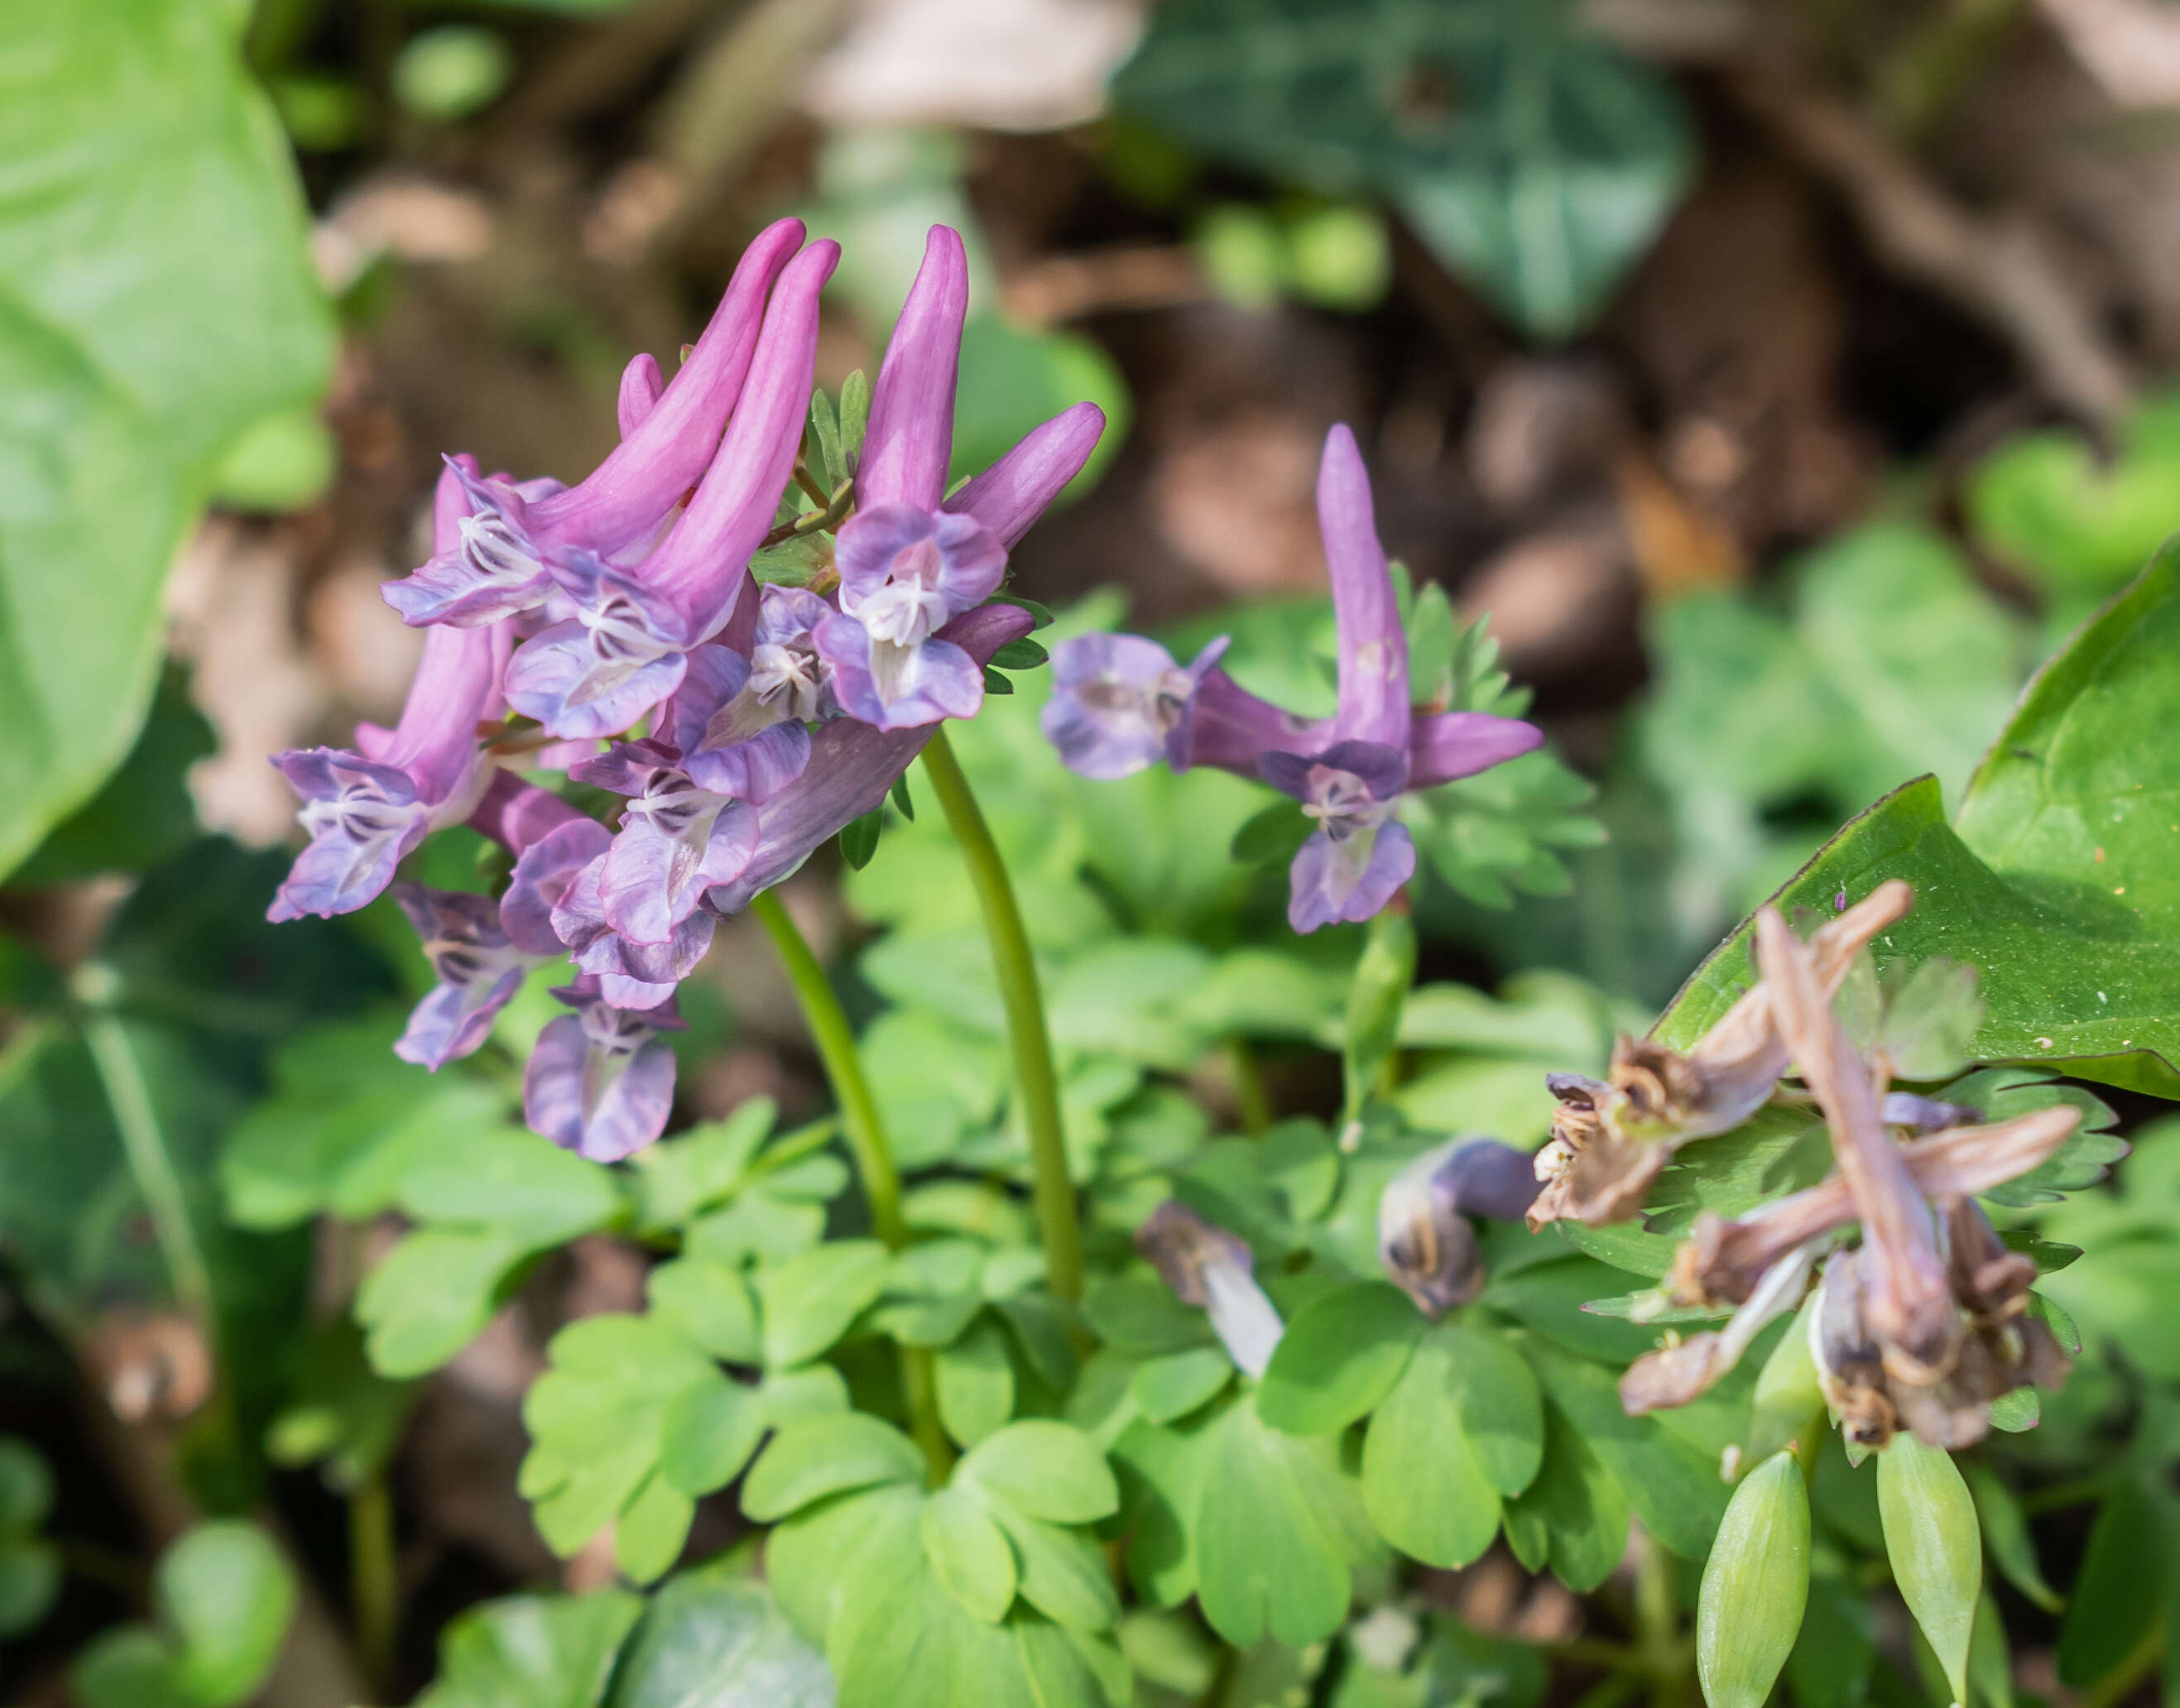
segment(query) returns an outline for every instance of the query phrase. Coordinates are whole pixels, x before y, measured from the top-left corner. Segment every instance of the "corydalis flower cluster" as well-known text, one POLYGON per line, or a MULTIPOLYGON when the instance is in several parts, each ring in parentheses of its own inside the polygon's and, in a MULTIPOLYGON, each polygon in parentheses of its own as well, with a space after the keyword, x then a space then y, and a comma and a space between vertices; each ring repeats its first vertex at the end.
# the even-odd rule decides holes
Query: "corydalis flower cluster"
POLYGON ((1130 634, 1091 634, 1064 643, 1054 653, 1054 692, 1043 713, 1043 729, 1069 768, 1093 779, 1118 779, 1164 759, 1176 772, 1205 764, 1263 780, 1297 800, 1317 825, 1291 864, 1290 923, 1298 932, 1375 916, 1413 875, 1417 856, 1410 833, 1396 815, 1403 795, 1473 774, 1539 746, 1543 733, 1529 723, 1483 713, 1418 710, 1410 705, 1407 647, 1388 561, 1376 533, 1369 482, 1351 431, 1337 425, 1327 437, 1316 495, 1338 629, 1338 710, 1329 720, 1303 720, 1246 691, 1219 665, 1227 640, 1216 640, 1185 667, 1156 641, 1130 634))
POLYGON ((1984 1126, 1977 1111, 1886 1090, 1891 1069, 1881 1052, 1864 1054, 1833 1012, 1833 998, 1868 937, 1904 915, 1913 897, 1896 881, 1801 942, 1775 908, 1760 910, 1754 928, 1759 981, 1687 1057, 1651 1044, 1646 1066, 1623 1042, 1612 1081, 1557 1088, 1577 1115, 1539 1157, 1551 1179, 1537 1207, 1596 1222, 1631 1216, 1660 1164, 1678 1145, 1737 1125, 1775 1096, 1790 1064, 1826 1119, 1835 1168, 1821 1183, 1731 1220, 1706 1212, 1677 1251, 1660 1303, 1733 1310, 1726 1326, 1670 1344, 1637 1360, 1620 1383, 1624 1408, 1633 1414, 1687 1403, 1730 1371, 1766 1325, 1802 1307, 1821 1264, 1821 1280, 1806 1329, 1823 1399, 1853 1442, 1882 1447, 1902 1428, 1934 1447, 1962 1447, 1985 1436, 1994 1402, 2020 1387, 2056 1387, 2068 1362, 2048 1326, 2028 1311, 2035 1263, 2004 1245, 1975 1199, 2046 1162, 2078 1124, 2078 1111, 2060 1105, 1984 1126))
POLYGON ((1041 426, 991 468, 946 496, 967 272, 960 235, 937 226, 873 386, 829 591, 757 584, 750 566, 777 524, 810 415, 821 294, 840 252, 788 219, 765 230, 742 257, 710 323, 669 383, 648 355, 631 361, 621 383, 619 446, 576 486, 486 473, 468 456, 449 457, 435 497, 431 557, 384 592, 405 622, 427 630, 421 666, 395 729, 359 728, 356 750, 299 750, 275 760, 305 802, 300 817, 310 839, 270 909, 273 920, 353 912, 387 890, 400 862, 433 830, 466 821, 513 856, 512 880, 498 898, 401 885, 394 889, 438 974, 396 1050, 430 1068, 475 1050, 532 968, 571 962, 564 1015, 545 1026, 525 1074, 526 1118, 548 1139, 601 1161, 621 1158, 658 1136, 671 1111, 676 989, 707 950, 718 918, 738 910, 884 797, 943 718, 975 716, 992 655, 1032 626, 1027 610, 996 602, 1010 548, 1083 465, 1104 427, 1098 410, 1082 404, 1041 426), (584 815, 516 756, 625 799, 608 823, 584 815))

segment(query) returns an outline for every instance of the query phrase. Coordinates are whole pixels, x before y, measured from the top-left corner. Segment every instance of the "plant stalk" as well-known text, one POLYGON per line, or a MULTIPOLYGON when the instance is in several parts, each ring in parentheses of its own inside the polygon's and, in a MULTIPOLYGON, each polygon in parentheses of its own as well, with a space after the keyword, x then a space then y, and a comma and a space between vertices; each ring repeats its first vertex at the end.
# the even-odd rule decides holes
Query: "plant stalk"
POLYGON ((358 1658, 371 1679, 382 1691, 390 1687, 399 1620, 398 1557, 392 1497, 383 1469, 365 1479, 350 1493, 349 1516, 352 1612, 358 1658))
MULTIPOLYGON (((903 1210, 900 1181, 874 1098, 862 1068, 851 1024, 820 963, 774 892, 767 889, 752 900, 750 909, 769 936, 794 987, 840 1111, 842 1123, 871 1213, 873 1230, 889 1251, 905 1250, 911 1239, 903 1210)), ((913 1434, 926 1457, 928 1480, 933 1487, 942 1485, 955 1456, 938 1414, 935 1356, 930 1348, 900 1347, 904 1397, 913 1434)))
POLYGON ((999 851, 943 728, 935 733, 922 751, 922 762, 962 854, 979 901, 1005 1009, 1032 1167, 1034 1206, 1048 1266, 1049 1286, 1056 1296, 1073 1303, 1082 1297, 1084 1274, 1082 1238, 1074 1189, 1069 1173, 1054 1064, 1034 962, 1020 910, 999 851))
POLYGON ((109 1009, 93 1008, 83 1013, 83 1033, 120 1137, 127 1164, 149 1211, 153 1231, 179 1304, 208 1337, 217 1338, 218 1326, 209 1271, 188 1211, 183 1185, 168 1151, 153 1101, 132 1045, 120 1020, 109 1009))

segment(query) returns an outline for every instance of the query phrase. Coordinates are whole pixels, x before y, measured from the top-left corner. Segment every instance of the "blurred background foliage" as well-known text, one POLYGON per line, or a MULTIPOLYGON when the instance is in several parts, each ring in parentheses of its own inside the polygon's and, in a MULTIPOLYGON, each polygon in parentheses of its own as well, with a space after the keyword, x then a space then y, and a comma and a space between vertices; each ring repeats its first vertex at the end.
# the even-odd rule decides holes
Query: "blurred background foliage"
MULTIPOLYGON (((1396 1102, 1416 1128, 1541 1136, 1544 1068, 1591 1069, 1850 816, 1926 772, 1951 810, 2029 675, 2157 549, 2180 510, 2180 12, 2164 0, 72 0, 0 33, 0 1688, 23 1704, 342 1703, 432 1687, 439 1707, 663 1702, 677 1656, 733 1632, 781 1703, 809 1656, 733 1571, 686 1573, 659 1598, 476 1604, 511 1589, 608 1581, 580 1501, 542 1540, 518 1490, 525 1413, 557 1329, 645 1301, 647 1238, 669 1228, 706 1260, 796 1262, 840 1189, 820 1074, 768 948, 740 921, 685 997, 680 1115, 692 1123, 773 1107, 780 1119, 610 1178, 498 1125, 509 1076, 553 1007, 538 980, 474 1064, 429 1080, 385 1053, 425 968, 388 903, 335 924, 264 925, 293 805, 262 756, 398 711, 416 648, 376 589, 414 561, 438 452, 572 478, 608 445, 620 362, 691 337, 749 231, 787 210, 847 245, 829 302, 820 379, 870 365, 934 219, 964 228, 976 272, 955 455, 972 468, 1064 403, 1094 398, 1113 425, 1074 497, 1017 552, 1016 584, 1076 629, 1127 618, 1187 647, 1230 632, 1241 678, 1298 706, 1330 693, 1311 483, 1325 426, 1355 424, 1412 589, 1411 630, 1451 703, 1534 715, 1550 750, 1430 797, 1418 823, 1423 980, 1403 1023, 1396 1102), (399 1538, 399 1608, 372 1601, 372 1536, 399 1538)), ((1080 784, 1036 735, 1036 674, 959 735, 1043 957, 1073 1162, 1109 1239, 1136 1223, 1185 1164, 1232 1192, 1214 1134, 1335 1107, 1353 933, 1285 934, 1277 875, 1244 859, 1258 798, 1217 774, 1080 784)), ((2020 1215, 2039 1239, 2090 1253, 2050 1279, 2089 1354, 2035 1433, 1997 1439, 1975 1480, 2014 1650, 1984 1700, 2146 1700, 2180 1555, 2166 1468, 2180 1436, 2180 1133, 2124 1090, 2111 1103, 2139 1150, 2117 1187, 2020 1215)), ((988 964, 938 816, 893 813, 867 865, 819 860, 786 893, 851 1000, 903 1162, 1005 1180, 1024 1170, 988 964)), ((1434 1624, 1382 1668, 1268 1646, 1216 1679, 1191 1632, 1148 1617, 1123 1634, 1148 1700, 1533 1703, 1551 1689, 1539 1654, 1617 1617, 1500 1555, 1424 1580, 1434 1624)), ((1832 1596, 1877 1521, 1820 1480, 1816 1608, 1789 1683, 1805 1705, 1914 1700, 1913 1665, 1876 1667, 1860 1593, 1832 1596)), ((743 1528, 698 1474, 621 1524, 623 1570, 728 1548, 743 1528)), ((989 1277, 946 1339, 968 1415, 1000 1329, 1034 1348, 1041 1327, 989 1277)), ((1018 1239, 1010 1200, 950 1178, 911 1197, 916 1225, 1018 1239)), ((480 888, 479 845, 443 838, 429 881, 480 888)), ((831 1402, 767 1380, 756 1429, 831 1402)), ((844 1271, 827 1283, 856 1313, 906 1304, 844 1271)), ((823 1348, 848 1325, 767 1323, 823 1348)), ((718 1321, 687 1330, 722 1357, 742 1344, 718 1321)))

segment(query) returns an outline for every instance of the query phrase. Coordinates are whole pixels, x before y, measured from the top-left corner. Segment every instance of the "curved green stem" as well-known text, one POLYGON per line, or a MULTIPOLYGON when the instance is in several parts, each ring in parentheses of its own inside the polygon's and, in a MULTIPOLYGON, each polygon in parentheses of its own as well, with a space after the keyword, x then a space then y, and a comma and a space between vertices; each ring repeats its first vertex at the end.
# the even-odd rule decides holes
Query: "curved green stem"
POLYGON ((908 1233, 902 1211, 900 1184, 874 1099, 862 1070, 851 1025, 819 962, 773 891, 761 892, 750 909, 770 937, 795 990, 840 1110, 842 1123, 868 1203, 874 1230, 889 1249, 898 1251, 908 1245, 908 1233))
POLYGON ((1083 1257, 1074 1189, 1069 1174, 1054 1071, 1034 961, 1008 874, 991 832, 943 729, 934 733, 922 754, 924 766, 961 849, 981 907, 1005 1010, 1032 1159, 1034 1204, 1052 1292, 1064 1299, 1080 1300, 1083 1284, 1083 1257))
POLYGON ((390 1688, 399 1622, 399 1572, 394 1512, 390 1490, 383 1469, 367 1476, 350 1492, 349 1514, 353 1617, 358 1657, 373 1683, 382 1689, 390 1688))
MULTIPOLYGON (((757 896, 750 909, 770 937, 795 990, 840 1110, 841 1123, 869 1205, 874 1231, 889 1250, 902 1251, 911 1239, 902 1206, 900 1180, 872 1091, 862 1069, 851 1024, 821 964, 775 893, 768 890, 757 896)), ((938 1414, 935 1356, 931 1348, 902 1346, 900 1350, 904 1398, 913 1434, 926 1456, 928 1480, 934 1487, 943 1483, 955 1456, 938 1414)))

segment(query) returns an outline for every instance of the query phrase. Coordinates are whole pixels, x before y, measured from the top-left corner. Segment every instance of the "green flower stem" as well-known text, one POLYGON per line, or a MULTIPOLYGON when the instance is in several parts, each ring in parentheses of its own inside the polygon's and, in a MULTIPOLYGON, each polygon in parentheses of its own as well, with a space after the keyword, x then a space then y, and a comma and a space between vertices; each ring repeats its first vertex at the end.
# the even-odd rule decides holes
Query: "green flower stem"
POLYGON ((109 1008, 95 1006, 83 1013, 83 1034, 115 1122, 130 1173, 149 1210, 153 1232, 179 1303, 207 1336, 217 1337, 218 1327, 209 1271, 190 1216, 181 1181, 169 1155, 151 1097, 125 1027, 109 1008))
POLYGON ((371 1680, 381 1689, 388 1688, 393 1672, 399 1616, 399 1580, 394 1511, 390 1491, 383 1470, 366 1478, 350 1495, 349 1519, 353 1617, 358 1658, 371 1680))
POLYGON ((869 1206, 874 1231, 890 1250, 904 1250, 910 1240, 902 1211, 900 1183, 874 1099, 861 1068, 851 1027, 820 964, 774 892, 767 889, 756 898, 750 909, 772 940, 795 990, 840 1107, 844 1129, 869 1206))
POLYGON ((1034 1203, 1052 1293, 1072 1303, 1082 1297, 1084 1274, 1082 1239, 1074 1190, 1068 1170, 1054 1070, 1034 962, 1019 909, 1000 853, 942 728, 923 749, 922 762, 962 853, 981 907, 1005 1009, 1032 1164, 1034 1203))
MULTIPOLYGON (((770 936, 796 994, 840 1110, 842 1123, 879 1239, 893 1252, 906 1249, 910 1238, 902 1207, 901 1184, 873 1096, 861 1067, 851 1027, 819 962, 776 894, 768 889, 754 898, 750 909, 770 936)), ((926 1455, 928 1480, 933 1487, 943 1484, 955 1455, 938 1418, 935 1354, 931 1348, 900 1346, 904 1398, 914 1436, 926 1455)))

